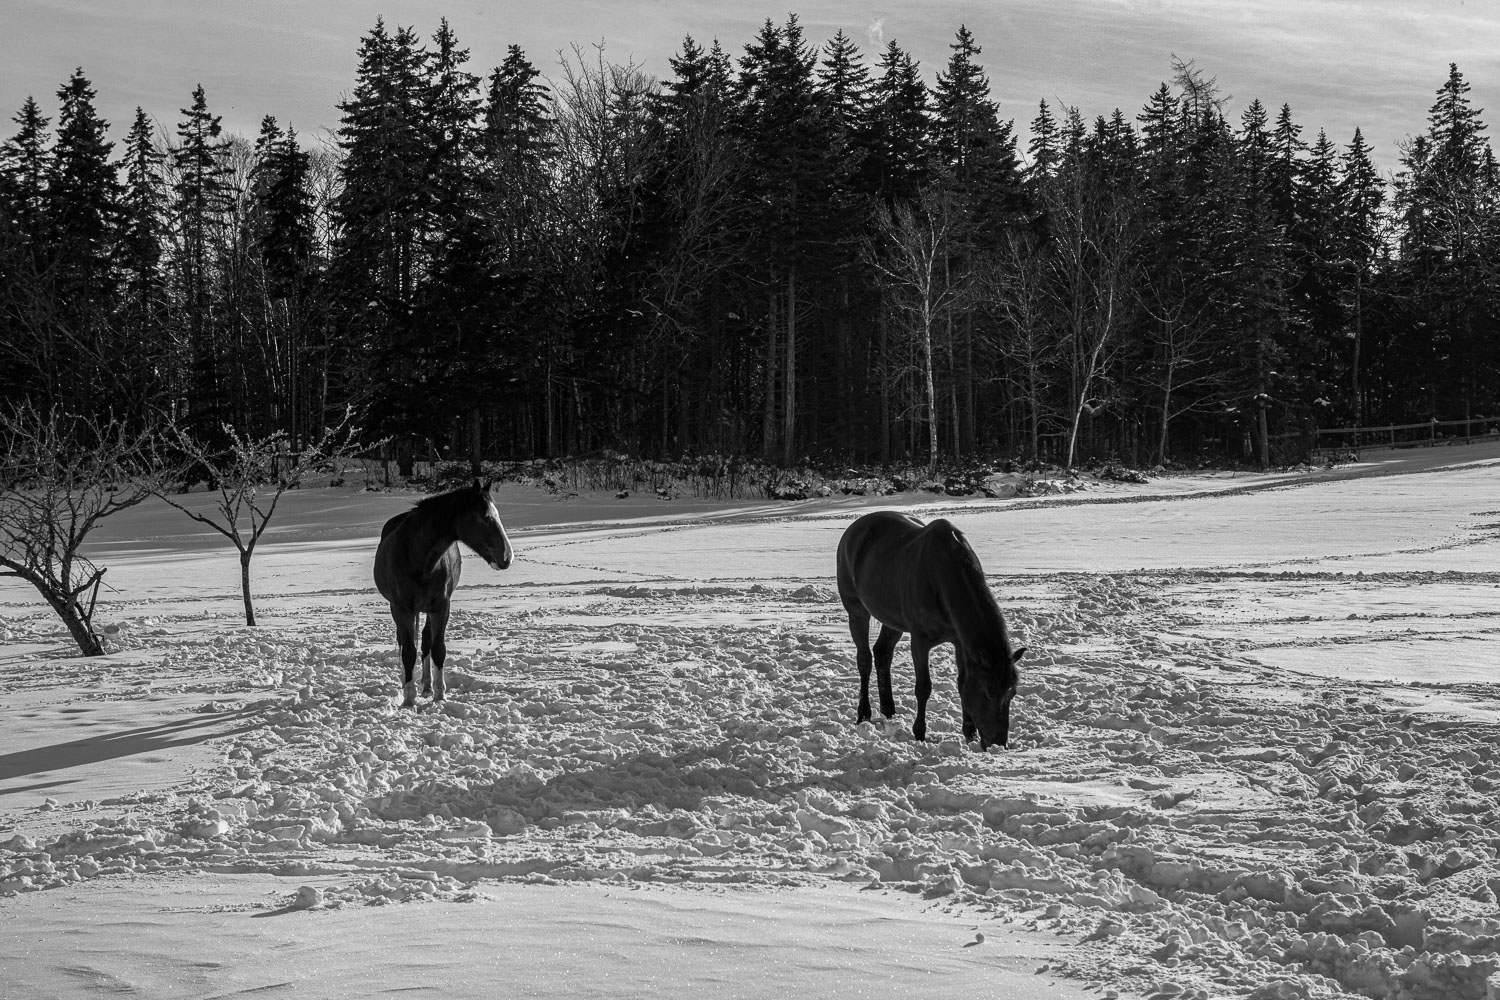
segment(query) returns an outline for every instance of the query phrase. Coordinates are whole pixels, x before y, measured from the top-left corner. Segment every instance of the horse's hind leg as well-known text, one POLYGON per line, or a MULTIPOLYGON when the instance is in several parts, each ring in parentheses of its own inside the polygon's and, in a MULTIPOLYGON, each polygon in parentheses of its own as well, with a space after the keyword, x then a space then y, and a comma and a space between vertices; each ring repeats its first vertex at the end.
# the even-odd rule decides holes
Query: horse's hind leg
MULTIPOLYGON (((430 632, 430 643, 423 643, 430 648, 431 676, 430 694, 434 702, 442 702, 445 697, 445 686, 443 669, 446 655, 445 632, 449 617, 449 605, 443 601, 427 617, 427 628, 430 632)), ((426 669, 424 665, 424 694, 428 690, 425 685, 426 677, 426 669)), ((426 632, 423 639, 427 638, 426 632)))
POLYGON ((422 683, 421 694, 425 697, 432 695, 432 673, 431 654, 433 642, 433 614, 429 612, 425 620, 421 636, 422 683))
POLYGON ((917 715, 913 725, 913 737, 918 740, 925 740, 926 730, 926 720, 925 715, 927 702, 931 691, 931 682, 929 664, 929 654, 932 647, 931 643, 913 634, 911 640, 911 650, 915 673, 915 693, 917 701, 917 715))
POLYGON ((882 624, 881 630, 874 647, 874 663, 876 672, 881 712, 885 717, 890 718, 895 714, 891 672, 894 651, 903 633, 900 629, 882 624))
POLYGON ((417 653, 416 642, 416 634, 417 614, 400 614, 393 606, 392 615, 397 627, 397 637, 402 659, 402 684, 403 696, 402 707, 415 707, 416 692, 413 676, 417 653))
POLYGON ((849 619, 850 632, 856 646, 857 664, 860 677, 860 692, 857 711, 857 724, 871 719, 871 710, 868 691, 872 664, 872 656, 869 637, 870 614, 862 605, 846 601, 845 606, 849 619))

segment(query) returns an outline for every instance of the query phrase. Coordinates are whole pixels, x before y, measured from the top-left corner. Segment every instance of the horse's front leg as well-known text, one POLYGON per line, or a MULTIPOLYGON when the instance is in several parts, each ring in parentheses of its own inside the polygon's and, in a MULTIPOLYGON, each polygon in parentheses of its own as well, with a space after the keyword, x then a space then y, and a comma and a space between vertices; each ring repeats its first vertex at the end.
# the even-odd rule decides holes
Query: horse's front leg
POLYGON ((914 738, 918 740, 925 740, 926 732, 926 706, 931 690, 931 682, 929 666, 929 654, 933 644, 925 638, 913 633, 911 637, 911 650, 915 673, 915 685, 914 689, 917 702, 917 713, 912 730, 914 738))
POLYGON ((415 706, 416 692, 413 676, 417 654, 416 637, 417 613, 405 614, 397 612, 393 605, 392 615, 397 627, 397 637, 401 654, 403 674, 402 673, 403 708, 415 706))
POLYGON ((430 693, 433 702, 442 702, 445 697, 445 686, 443 669, 446 655, 445 632, 449 617, 449 604, 444 601, 439 603, 433 611, 429 612, 424 633, 424 694, 430 693), (426 656, 430 651, 431 677, 430 687, 428 684, 427 663, 426 656))
POLYGON ((426 617, 421 636, 421 646, 422 680, 421 693, 425 698, 432 695, 432 667, 431 660, 433 640, 433 613, 429 612, 426 617))
POLYGON ((964 699, 967 659, 965 652, 962 647, 955 643, 954 656, 956 668, 956 678, 962 712, 962 734, 965 742, 971 742, 976 738, 977 728, 972 718, 964 699))
POLYGON ((848 614, 850 632, 856 646, 857 666, 860 678, 860 691, 857 712, 857 724, 871 719, 871 710, 869 698, 869 683, 872 666, 872 657, 869 638, 870 614, 862 605, 846 602, 845 607, 848 614))

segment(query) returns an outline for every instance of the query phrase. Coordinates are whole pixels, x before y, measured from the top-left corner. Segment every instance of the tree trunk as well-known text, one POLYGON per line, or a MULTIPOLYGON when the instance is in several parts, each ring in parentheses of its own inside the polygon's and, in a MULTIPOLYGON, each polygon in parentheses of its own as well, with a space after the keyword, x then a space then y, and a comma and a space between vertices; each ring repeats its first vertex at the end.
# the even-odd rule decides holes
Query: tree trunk
POLYGON ((471 409, 469 424, 469 453, 472 475, 476 478, 482 478, 481 418, 481 410, 476 406, 471 409))
POLYGON ((882 300, 878 310, 879 356, 879 378, 878 389, 880 401, 880 458, 883 466, 889 464, 891 451, 890 387, 888 379, 888 336, 887 311, 882 300))
POLYGON ((1169 438, 1170 404, 1173 388, 1173 383, 1174 366, 1169 363, 1166 370, 1166 380, 1164 388, 1161 408, 1160 429, 1157 450, 1157 463, 1164 465, 1167 461, 1169 438))
POLYGON ((240 552, 240 558, 242 593, 246 622, 248 626, 256 625, 250 589, 250 566, 252 555, 252 549, 245 549, 240 552))
POLYGON ((938 435, 936 415, 936 399, 933 368, 934 358, 931 311, 928 302, 923 303, 923 362, 925 382, 925 395, 928 423, 928 460, 929 470, 935 470, 937 465, 938 447, 938 435))
POLYGON ((796 293, 796 269, 794 264, 788 271, 787 287, 786 320, 787 326, 783 426, 783 464, 788 467, 794 466, 796 447, 795 429, 796 407, 796 372, 797 350, 796 313, 797 306, 796 293))
POLYGON ((1257 420, 1257 432, 1262 471, 1269 468, 1269 443, 1267 406, 1262 402, 1258 409, 1257 420))
POLYGON ((775 292, 768 294, 767 326, 768 336, 765 383, 765 406, 763 424, 763 453, 768 461, 774 459, 776 442, 775 438, 776 430, 775 417, 776 381, 778 365, 777 348, 777 316, 775 292))
POLYGON ((30 580, 43 595, 67 627, 82 655, 87 656, 102 656, 105 652, 100 639, 92 630, 90 616, 86 616, 76 600, 66 599, 54 594, 34 580, 30 580))
MULTIPOLYGON (((1362 420, 1362 408, 1359 377, 1362 330, 1362 269, 1356 275, 1355 291, 1354 330, 1354 338, 1352 368, 1352 384, 1353 426, 1360 427, 1362 420)), ((1359 444, 1359 439, 1356 435, 1355 444, 1359 444)))

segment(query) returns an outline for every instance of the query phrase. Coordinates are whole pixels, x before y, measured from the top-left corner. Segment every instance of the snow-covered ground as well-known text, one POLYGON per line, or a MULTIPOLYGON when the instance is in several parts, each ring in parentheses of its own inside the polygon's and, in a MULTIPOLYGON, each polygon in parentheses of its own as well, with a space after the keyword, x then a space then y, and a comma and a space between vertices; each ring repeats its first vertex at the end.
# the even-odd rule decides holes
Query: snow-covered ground
POLYGON ((361 995, 420 986, 453 995, 958 995, 1046 996, 1483 998, 1500 962, 1500 684, 1493 653, 1500 611, 1500 444, 1389 454, 1350 469, 1274 476, 1185 476, 1040 500, 840 498, 780 504, 553 497, 514 485, 495 491, 517 555, 505 574, 468 558, 449 633, 448 703, 401 713, 393 626, 369 579, 378 527, 412 496, 323 490, 290 493, 252 569, 261 626, 243 627, 233 552, 178 513, 146 504, 104 523, 93 547, 112 587, 99 620, 120 625, 122 650, 102 660, 79 659, 35 593, 0 579, 0 996, 81 996, 121 988, 204 997, 293 983, 307 995, 361 995), (898 718, 856 727, 854 651, 833 587, 833 550, 846 523, 880 505, 950 517, 970 538, 1026 654, 1008 750, 965 747, 947 646, 936 655, 927 744, 910 740, 911 672, 904 642, 897 654, 898 718))

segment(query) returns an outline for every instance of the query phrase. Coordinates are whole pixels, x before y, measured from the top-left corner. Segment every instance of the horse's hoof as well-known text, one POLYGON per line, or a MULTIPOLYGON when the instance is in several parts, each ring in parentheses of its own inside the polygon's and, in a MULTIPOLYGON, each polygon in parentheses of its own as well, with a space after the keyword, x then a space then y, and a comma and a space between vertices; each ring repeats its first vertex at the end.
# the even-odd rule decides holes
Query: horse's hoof
POLYGON ((414 684, 407 684, 403 686, 403 700, 401 706, 403 708, 415 708, 416 696, 416 689, 414 684))

